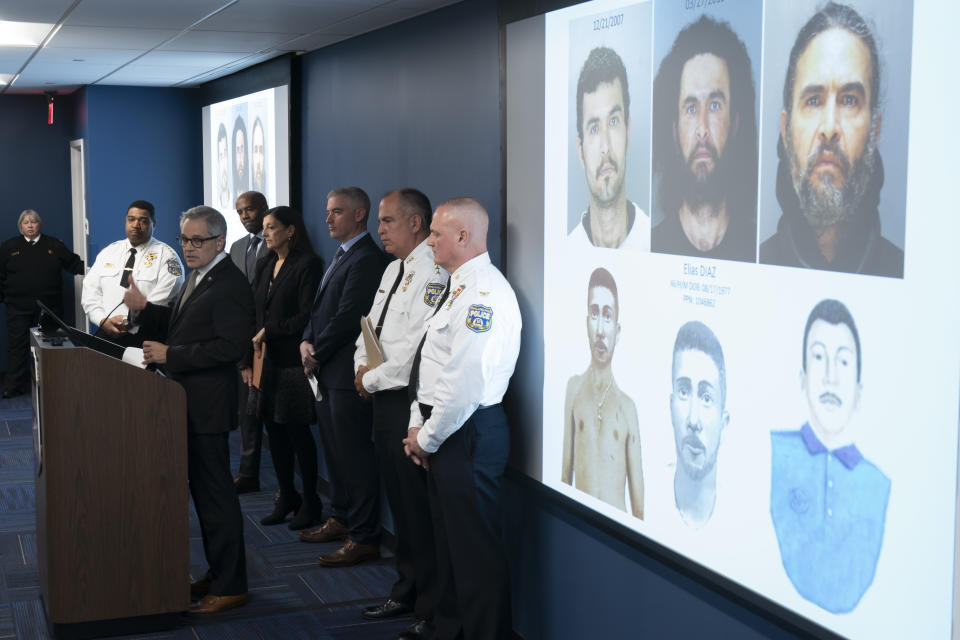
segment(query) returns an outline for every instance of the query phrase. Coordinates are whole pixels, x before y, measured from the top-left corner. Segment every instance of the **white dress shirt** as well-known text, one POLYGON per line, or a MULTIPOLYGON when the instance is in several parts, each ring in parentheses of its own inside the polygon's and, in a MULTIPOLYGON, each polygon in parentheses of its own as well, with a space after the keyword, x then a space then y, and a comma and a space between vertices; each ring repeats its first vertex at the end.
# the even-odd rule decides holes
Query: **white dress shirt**
MULTIPOLYGON (((364 388, 371 393, 387 390, 404 388, 408 385, 412 363, 418 346, 426 328, 426 321, 434 312, 443 292, 448 276, 447 272, 434 264, 433 252, 424 239, 404 260, 397 259, 390 263, 385 270, 368 316, 374 325, 379 320, 402 263, 404 275, 391 299, 384 319, 380 337, 385 359, 382 364, 366 372, 362 380, 364 388)), ((356 343, 354 372, 367 363, 367 356, 362 332, 356 343)))
MULTIPOLYGON (((126 289, 119 285, 132 246, 127 238, 110 244, 99 253, 93 265, 84 277, 81 298, 81 302, 91 324, 99 326, 106 316, 127 315, 129 310, 122 302, 126 289)), ((137 247, 132 277, 137 287, 147 298, 148 302, 168 306, 178 292, 183 281, 183 267, 179 257, 171 247, 153 237, 137 247)), ((130 332, 136 332, 137 327, 133 327, 130 332)))
POLYGON ((410 427, 422 427, 417 437, 419 445, 429 453, 435 452, 448 437, 459 429, 479 407, 491 406, 501 402, 515 367, 520 345, 521 318, 515 294, 509 283, 490 261, 489 254, 483 253, 460 266, 451 276, 450 293, 442 308, 427 321, 426 339, 422 351, 417 399, 411 406, 410 427), (431 417, 424 422, 417 402, 432 406, 431 417))

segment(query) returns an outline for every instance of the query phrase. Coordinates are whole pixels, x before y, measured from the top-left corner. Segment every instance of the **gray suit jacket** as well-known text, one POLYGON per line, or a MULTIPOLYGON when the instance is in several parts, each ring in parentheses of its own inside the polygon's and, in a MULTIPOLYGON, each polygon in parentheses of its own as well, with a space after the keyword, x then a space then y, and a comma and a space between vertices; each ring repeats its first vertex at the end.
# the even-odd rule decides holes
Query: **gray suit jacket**
MULTIPOLYGON (((240 271, 246 275, 248 282, 252 284, 255 274, 255 268, 249 273, 247 273, 246 266, 246 255, 251 236, 249 233, 233 243, 230 249, 230 258, 240 271)), ((257 259, 263 257, 268 252, 265 243, 262 239, 257 249, 257 259)))

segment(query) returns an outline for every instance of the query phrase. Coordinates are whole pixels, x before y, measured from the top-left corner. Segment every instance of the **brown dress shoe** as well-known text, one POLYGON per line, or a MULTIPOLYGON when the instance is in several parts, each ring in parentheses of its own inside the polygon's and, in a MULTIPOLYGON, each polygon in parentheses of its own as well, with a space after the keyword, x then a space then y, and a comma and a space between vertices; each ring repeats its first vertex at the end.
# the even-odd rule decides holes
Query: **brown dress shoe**
POLYGON ((191 598, 198 599, 202 598, 208 594, 210 590, 210 581, 205 576, 190 583, 190 592, 191 598))
POLYGON ((328 567, 341 567, 354 565, 366 560, 380 558, 380 550, 378 545, 359 544, 348 538, 343 546, 332 553, 319 556, 317 560, 320 565, 328 567))
POLYGON ((238 594, 240 595, 225 596, 206 595, 202 600, 190 606, 189 613, 194 614, 207 614, 216 613, 243 606, 247 601, 247 594, 238 594))
POLYGON ((341 540, 347 537, 348 531, 346 527, 332 517, 329 517, 321 527, 302 531, 298 534, 298 538, 303 542, 320 543, 341 540))

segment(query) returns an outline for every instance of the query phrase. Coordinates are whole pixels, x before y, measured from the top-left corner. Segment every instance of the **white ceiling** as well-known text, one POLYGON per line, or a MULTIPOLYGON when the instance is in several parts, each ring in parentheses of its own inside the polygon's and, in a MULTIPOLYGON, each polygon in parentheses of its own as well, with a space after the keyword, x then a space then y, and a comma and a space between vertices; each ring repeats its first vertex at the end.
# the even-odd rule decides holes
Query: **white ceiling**
POLYGON ((68 92, 90 84, 171 87, 195 86, 289 52, 307 52, 446 6, 461 0, 0 0, 0 20, 50 24, 38 46, 0 46, 0 77, 20 75, 11 85, 0 87, 0 93, 68 92))

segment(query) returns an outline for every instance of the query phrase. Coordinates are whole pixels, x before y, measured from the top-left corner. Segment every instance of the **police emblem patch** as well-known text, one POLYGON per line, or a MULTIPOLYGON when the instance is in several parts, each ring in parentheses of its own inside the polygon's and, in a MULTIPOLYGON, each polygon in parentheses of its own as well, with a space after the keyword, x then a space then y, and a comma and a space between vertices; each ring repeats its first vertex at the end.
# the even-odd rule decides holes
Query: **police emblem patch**
POLYGON ((445 285, 441 283, 428 283, 425 288, 424 303, 431 307, 435 307, 442 295, 445 285))
POLYGON ((175 276, 180 276, 182 273, 182 269, 179 262, 174 258, 169 258, 166 263, 167 269, 169 273, 175 276))
POLYGON ((469 307, 466 319, 466 326, 472 331, 479 333, 486 332, 490 330, 492 326, 492 321, 493 311, 491 307, 476 304, 469 307))

